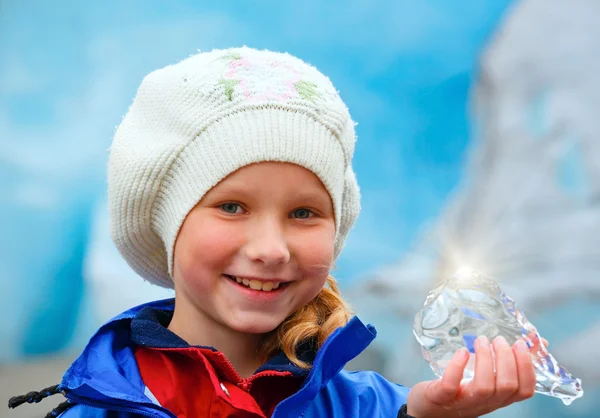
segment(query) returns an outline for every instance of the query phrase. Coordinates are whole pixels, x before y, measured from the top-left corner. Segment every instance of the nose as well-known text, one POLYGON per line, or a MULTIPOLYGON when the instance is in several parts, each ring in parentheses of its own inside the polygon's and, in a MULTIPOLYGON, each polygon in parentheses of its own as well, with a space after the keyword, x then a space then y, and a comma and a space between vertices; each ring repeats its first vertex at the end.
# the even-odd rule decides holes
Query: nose
POLYGON ((246 257, 251 261, 261 263, 267 267, 287 263, 290 259, 290 252, 284 232, 281 227, 272 222, 261 222, 256 224, 254 228, 249 232, 249 236, 244 249, 246 257))

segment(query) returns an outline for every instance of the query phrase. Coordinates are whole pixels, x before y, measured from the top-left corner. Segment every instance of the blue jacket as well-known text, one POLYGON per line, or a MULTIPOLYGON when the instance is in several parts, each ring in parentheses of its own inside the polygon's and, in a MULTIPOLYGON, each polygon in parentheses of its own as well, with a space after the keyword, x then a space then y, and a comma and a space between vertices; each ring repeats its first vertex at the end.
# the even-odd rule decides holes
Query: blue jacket
MULTIPOLYGON (((62 413, 61 418, 95 417, 100 418, 127 418, 140 417, 173 418, 173 414, 156 403, 146 389, 138 368, 134 354, 135 345, 131 336, 131 322, 141 310, 147 307, 168 311, 173 309, 175 303, 170 299, 139 306, 127 311, 108 322, 93 336, 87 346, 66 372, 58 388, 75 405, 62 413)), ((301 417, 341 417, 345 418, 358 417, 396 417, 401 406, 405 404, 409 389, 399 385, 391 383, 375 372, 349 372, 342 370, 345 365, 363 351, 377 335, 373 326, 365 326, 356 316, 346 326, 335 331, 317 352, 311 369, 300 390, 277 405, 272 418, 301 417)))

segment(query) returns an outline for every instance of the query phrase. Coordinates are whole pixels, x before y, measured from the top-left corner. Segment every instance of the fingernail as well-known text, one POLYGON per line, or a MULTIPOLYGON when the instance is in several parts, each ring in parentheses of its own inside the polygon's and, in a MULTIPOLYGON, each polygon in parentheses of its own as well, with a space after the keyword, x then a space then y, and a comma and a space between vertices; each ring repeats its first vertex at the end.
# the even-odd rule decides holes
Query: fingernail
POLYGON ((508 345, 508 343, 504 336, 497 336, 494 341, 495 341, 496 344, 501 345, 508 345))
POLYGON ((525 352, 529 351, 527 346, 525 342, 522 340, 518 340, 515 344, 517 350, 520 351, 525 352))
POLYGON ((467 349, 463 347, 463 348, 458 349, 455 354, 456 357, 460 359, 460 358, 464 358, 468 356, 469 354, 468 350, 467 349))
POLYGON ((482 348, 488 348, 489 346, 489 341, 487 337, 485 336, 481 336, 477 338, 479 339, 478 340, 479 344, 482 348))

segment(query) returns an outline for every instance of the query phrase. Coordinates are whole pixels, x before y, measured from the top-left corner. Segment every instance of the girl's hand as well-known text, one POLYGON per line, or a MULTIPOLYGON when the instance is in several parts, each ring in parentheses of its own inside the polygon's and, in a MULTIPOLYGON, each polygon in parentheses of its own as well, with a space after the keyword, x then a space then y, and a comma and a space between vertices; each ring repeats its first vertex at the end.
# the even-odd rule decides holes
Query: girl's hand
POLYGON ((503 337, 496 338, 491 345, 486 337, 479 337, 475 344, 475 374, 473 380, 468 383, 461 385, 464 370, 469 358, 468 350, 464 349, 457 351, 441 379, 418 383, 411 389, 407 401, 407 413, 416 418, 475 418, 516 402, 533 397, 536 381, 536 376, 529 349, 523 341, 518 341, 512 348, 503 337), (495 363, 492 355, 492 346, 494 351, 495 363), (496 370, 494 374, 494 362, 496 370))

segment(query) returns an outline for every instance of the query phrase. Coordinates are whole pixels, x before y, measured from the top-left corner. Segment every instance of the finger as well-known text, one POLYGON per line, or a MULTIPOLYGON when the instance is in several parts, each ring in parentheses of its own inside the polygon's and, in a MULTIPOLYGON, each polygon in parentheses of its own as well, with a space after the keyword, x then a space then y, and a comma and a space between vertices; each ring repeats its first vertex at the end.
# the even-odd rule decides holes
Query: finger
POLYGON ((505 338, 501 337, 497 337, 493 343, 493 347, 495 355, 496 372, 495 387, 495 395, 499 403, 503 404, 519 391, 519 383, 518 372, 515 354, 505 338))
POLYGON ((491 350, 491 346, 488 339, 484 336, 477 338, 475 346, 475 375, 473 381, 469 386, 470 391, 477 399, 482 400, 489 398, 494 394, 495 390, 494 364, 491 350))
POLYGON ((460 384, 463 377, 464 370, 469 360, 469 352, 464 348, 460 348, 454 355, 444 373, 441 379, 434 383, 437 383, 430 386, 431 389, 428 394, 429 401, 439 405, 448 405, 452 403, 456 397, 460 388, 460 384))
POLYGON ((544 338, 542 338, 542 341, 545 347, 548 347, 549 343, 548 340, 547 340, 544 338))
POLYGON ((517 368, 517 373, 519 384, 519 389, 509 400, 510 403, 521 401, 532 397, 535 392, 536 379, 535 370, 529 349, 523 341, 519 340, 515 344, 512 349, 514 354, 517 368))

